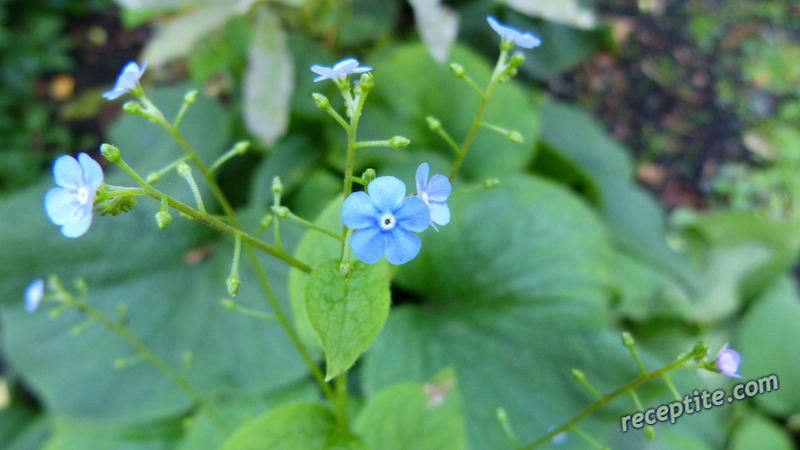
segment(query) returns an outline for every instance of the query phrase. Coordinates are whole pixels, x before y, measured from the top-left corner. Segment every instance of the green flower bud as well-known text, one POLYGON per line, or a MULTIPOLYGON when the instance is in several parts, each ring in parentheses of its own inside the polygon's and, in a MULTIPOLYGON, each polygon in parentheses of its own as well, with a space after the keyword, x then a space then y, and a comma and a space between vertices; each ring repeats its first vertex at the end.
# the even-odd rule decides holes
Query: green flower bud
POLYGON ((523 143, 524 140, 522 135, 518 132, 516 131, 513 131, 509 132, 508 137, 511 141, 518 143, 523 143))
POLYGON ((465 75, 465 69, 460 64, 456 63, 451 63, 449 66, 451 69, 454 75, 458 78, 463 78, 465 75))
POLYGON ((318 109, 327 109, 330 105, 330 103, 327 97, 321 94, 317 93, 312 93, 312 97, 318 109))
POLYGON ((390 141, 390 146, 396 149, 408 146, 410 144, 410 140, 404 137, 400 136, 394 136, 390 141))
POLYGON ((96 206, 96 209, 101 216, 108 215, 115 216, 121 213, 128 213, 137 203, 135 195, 123 195, 121 196, 117 196, 99 201, 96 206))
POLYGON ((236 304, 230 299, 222 299, 220 303, 223 307, 229 310, 233 310, 236 308, 236 304))
POLYGON ((120 150, 116 147, 107 143, 103 143, 100 147, 101 154, 109 161, 114 163, 119 162, 120 158, 120 150))
POLYGON ((361 88, 362 92, 367 92, 373 88, 374 84, 374 79, 373 75, 369 72, 368 72, 361 75, 359 84, 357 85, 361 88))
POLYGON ((509 61, 509 65, 512 67, 519 67, 524 63, 525 59, 524 55, 520 52, 515 52, 513 56, 511 57, 509 61))
POLYGON ((234 145, 233 149, 235 153, 239 154, 243 154, 247 152, 251 145, 251 141, 239 141, 234 145))
POLYGON ((375 170, 376 169, 368 168, 363 173, 361 178, 364 185, 366 186, 377 177, 377 174, 375 170))
POLYGON ((626 331, 622 333, 622 341, 624 346, 628 348, 632 348, 635 346, 635 342, 633 338, 630 334, 630 333, 626 331))
POLYGON ((340 276, 346 281, 351 277, 352 273, 352 265, 348 262, 342 261, 339 268, 340 276))
POLYGON ((261 219, 260 224, 260 228, 265 229, 269 227, 272 223, 273 219, 273 215, 266 215, 261 219))
POLYGON ((277 217, 283 218, 287 217, 289 213, 289 209, 287 207, 283 206, 272 206, 271 208, 277 217))
POLYGON ((155 217, 157 225, 160 229, 166 229, 170 224, 172 219, 172 215, 167 211, 160 211, 156 213, 155 217))
POLYGON ((161 174, 160 174, 156 172, 152 172, 146 176, 145 181, 149 184, 153 184, 158 182, 161 178, 161 174))
POLYGON ((441 130, 441 123, 437 119, 432 116, 426 116, 426 121, 431 131, 437 132, 437 131, 441 130))
POLYGON ((491 178, 493 179, 488 179, 484 180, 483 187, 486 189, 490 189, 496 187, 500 184, 500 180, 495 178, 491 178))
POLYGON ((192 175, 192 170, 190 166, 186 163, 182 162, 177 165, 177 173, 183 178, 188 178, 192 175))
POLYGON ((279 195, 283 193, 283 186, 281 182, 280 177, 276 176, 273 180, 271 188, 273 194, 279 195))
POLYGON ((228 291, 231 296, 236 296, 240 285, 240 280, 238 276, 232 275, 227 278, 226 282, 228 291))
POLYGON ((188 92, 187 92, 184 97, 184 102, 189 105, 194 104, 196 101, 198 93, 198 90, 192 90, 188 92))
POLYGON ((586 379, 585 374, 581 371, 577 369, 573 369, 572 372, 574 379, 580 383, 582 383, 586 381, 586 379))
POLYGON ((651 441, 655 440, 655 436, 656 437, 654 428, 651 426, 645 426, 643 432, 647 439, 651 441))
POLYGON ((122 109, 124 113, 135 115, 143 115, 143 109, 142 105, 138 102, 134 101, 128 101, 123 104, 122 109))

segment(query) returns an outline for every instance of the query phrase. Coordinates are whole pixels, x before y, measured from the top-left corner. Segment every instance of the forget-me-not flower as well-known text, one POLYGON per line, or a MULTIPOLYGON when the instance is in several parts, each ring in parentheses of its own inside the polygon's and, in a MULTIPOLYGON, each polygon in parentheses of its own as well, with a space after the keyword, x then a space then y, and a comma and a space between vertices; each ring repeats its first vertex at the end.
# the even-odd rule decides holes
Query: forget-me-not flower
POLYGON ((720 373, 731 377, 742 378, 742 376, 737 374, 740 361, 740 355, 734 350, 728 348, 728 343, 726 343, 717 354, 715 362, 715 366, 720 373))
POLYGON ((359 62, 354 58, 348 58, 338 62, 332 67, 327 67, 319 65, 313 65, 309 68, 319 75, 313 82, 317 82, 329 79, 336 81, 342 80, 352 73, 362 73, 371 71, 373 69, 367 66, 359 67, 359 62))
POLYGON ((350 237, 350 247, 354 255, 363 262, 372 264, 378 262, 384 253, 388 262, 398 265, 408 262, 419 253, 421 242, 416 234, 427 229, 430 221, 428 206, 419 197, 413 196, 405 198, 406 188, 404 183, 395 177, 389 176, 382 176, 371 181, 368 186, 368 194, 364 192, 353 192, 344 202, 342 210, 342 220, 348 228, 356 230, 350 237))
POLYGON ((415 178, 417 191, 417 196, 425 202, 429 209, 431 222, 431 226, 438 231, 437 225, 443 226, 449 223, 450 219, 450 211, 448 206, 445 202, 450 194, 452 189, 449 179, 445 175, 437 174, 428 180, 430 169, 428 163, 423 163, 418 167, 415 178))
POLYGON ((44 295, 44 283, 42 279, 36 279, 26 288, 25 293, 25 308, 28 313, 34 312, 37 308, 44 295))
POLYGON ((89 228, 92 222, 93 203, 97 189, 101 186, 104 180, 104 174, 99 164, 85 153, 79 153, 78 160, 68 155, 64 155, 55 160, 53 167, 53 176, 56 184, 61 187, 52 188, 45 194, 44 203, 46 214, 54 224, 61 226, 61 234, 69 238, 76 238, 84 234, 89 228))
POLYGON ((146 60, 140 68, 136 62, 132 61, 125 65, 117 79, 114 88, 103 93, 102 96, 108 100, 113 100, 121 96, 136 86, 143 74, 147 64, 146 60))
POLYGON ((538 46, 541 44, 541 40, 536 36, 530 33, 523 33, 512 27, 501 24, 493 16, 487 16, 487 20, 491 27, 505 40, 512 42, 516 45, 525 48, 533 48, 538 46))

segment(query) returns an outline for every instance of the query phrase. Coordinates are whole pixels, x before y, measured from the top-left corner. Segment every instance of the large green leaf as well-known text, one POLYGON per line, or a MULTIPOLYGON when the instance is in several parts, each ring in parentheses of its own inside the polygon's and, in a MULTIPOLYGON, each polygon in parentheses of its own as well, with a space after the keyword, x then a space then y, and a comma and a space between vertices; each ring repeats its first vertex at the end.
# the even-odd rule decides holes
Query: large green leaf
POLYGON ((729 449, 732 450, 746 450, 758 448, 777 450, 791 450, 796 448, 791 436, 786 430, 782 428, 777 424, 758 414, 751 413, 747 416, 737 425, 732 434, 729 449))
POLYGON ((317 266, 311 273, 305 289, 306 309, 310 323, 320 338, 326 357, 326 379, 332 379, 351 367, 362 353, 371 345, 384 325, 389 312, 390 299, 387 264, 383 261, 373 264, 353 263, 351 276, 346 281, 340 274, 340 260, 331 260, 317 266))
MULTIPOLYGON (((131 212, 115 217, 95 217, 95 223, 86 235, 73 240, 60 237, 57 227, 50 223, 41 208, 41 197, 53 182, 45 180, 0 203, 0 271, 5 275, 0 282, 5 353, 11 365, 19 371, 51 412, 73 419, 144 420, 185 412, 192 402, 153 367, 143 363, 115 370, 112 361, 135 355, 130 346, 99 323, 73 338, 69 329, 86 319, 72 310, 55 319, 48 318, 46 305, 34 314, 26 314, 22 307, 22 292, 31 279, 57 273, 68 285, 74 277, 84 277, 89 287, 89 303, 115 318, 118 305, 127 304, 130 330, 172 367, 180 370, 184 355, 191 352, 193 363, 184 369, 189 382, 205 395, 225 387, 258 392, 280 387, 307 373, 281 328, 276 323, 260 321, 225 310, 218 305, 221 298, 227 297, 225 284, 233 252, 231 238, 215 242, 209 229, 195 221, 185 221, 177 216, 165 232, 155 227, 154 215, 160 205, 144 197, 131 212)), ((112 141, 120 146, 124 156, 133 167, 147 174, 179 156, 179 149, 161 129, 140 119, 127 116, 111 129, 112 141)), ((201 99, 187 114, 182 127, 187 139, 207 162, 229 146, 225 113, 207 99, 201 99)), ((243 282, 236 301, 248 307, 264 309, 266 303, 248 263, 241 264, 243 282)), ((174 174, 167 175, 157 186, 191 203, 188 186, 174 174)), ((150 96, 169 116, 179 107, 183 90, 173 90, 160 94, 150 96)), ((260 258, 272 281, 285 279, 288 268, 266 254, 260 258)), ((120 171, 108 170, 107 181, 112 184, 134 184, 120 171)), ((287 299, 285 283, 275 283, 275 292, 281 300, 287 299)), ((252 214, 248 221, 252 228, 258 217, 252 214)))
POLYGON ((444 450, 466 449, 466 434, 461 407, 461 400, 452 370, 446 370, 428 383, 414 382, 405 382, 386 388, 371 398, 361 410, 353 425, 354 430, 374 449, 389 450, 435 449, 444 450))
POLYGON ((284 406, 271 411, 247 423, 237 430, 220 450, 294 450, 298 449, 339 450, 367 450, 366 446, 360 439, 340 432, 336 416, 330 408, 324 405, 315 403, 298 403, 284 406))
MULTIPOLYGON (((601 391, 607 391, 636 375, 618 337, 609 331, 605 303, 609 291, 606 267, 610 253, 603 226, 581 201, 556 185, 533 178, 514 178, 487 192, 453 197, 450 202, 453 220, 438 233, 425 232, 420 256, 399 270, 395 302, 409 296, 422 305, 405 304, 393 311, 377 342, 367 351, 364 382, 367 393, 374 393, 397 382, 408 380, 424 381, 450 364, 455 367, 464 401, 465 418, 472 448, 504 448, 510 445, 495 418, 496 407, 505 407, 522 442, 532 440, 584 408, 592 400, 572 379, 570 371, 574 366, 584 371, 601 391)), ((606 422, 604 433, 616 432, 618 424, 606 422)))
POLYGON ((759 406, 771 414, 786 417, 800 412, 800 389, 794 381, 800 379, 800 361, 794 357, 800 350, 800 303, 794 282, 785 277, 774 285, 760 298, 753 303, 743 318, 732 347, 740 352, 741 358, 740 372, 745 380, 752 380, 771 375, 777 375, 779 382, 779 391, 760 394, 753 398, 759 406))

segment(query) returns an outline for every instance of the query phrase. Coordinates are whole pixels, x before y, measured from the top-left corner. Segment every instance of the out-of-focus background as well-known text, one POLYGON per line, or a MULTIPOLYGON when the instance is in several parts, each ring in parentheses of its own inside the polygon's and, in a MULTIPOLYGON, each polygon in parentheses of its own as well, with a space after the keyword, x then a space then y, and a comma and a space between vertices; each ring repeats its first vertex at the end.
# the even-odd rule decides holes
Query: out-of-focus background
MULTIPOLYGON (((142 82, 149 96, 171 117, 190 88, 201 93, 182 125, 187 138, 209 162, 239 140, 253 141, 252 151, 227 163, 218 178, 234 204, 255 224, 271 199, 270 180, 281 175, 292 211, 315 219, 339 193, 344 138, 340 128, 314 106, 310 93, 322 92, 341 106, 332 83, 313 83, 312 64, 330 65, 351 55, 374 69, 376 87, 367 104, 361 131, 364 139, 411 138, 409 150, 367 150, 359 158, 359 170, 372 166, 410 182, 421 157, 443 172, 451 160, 446 146, 426 128, 425 116, 435 114, 459 141, 475 111, 474 93, 450 73, 447 62, 459 62, 482 85, 497 58, 499 38, 487 25, 486 15, 541 37, 542 46, 523 52, 526 59, 517 76, 494 97, 488 118, 525 136, 522 146, 484 129, 456 187, 498 177, 503 187, 470 201, 458 199, 452 240, 427 236, 419 261, 402 268, 393 291, 393 316, 352 382, 366 401, 381 388, 408 379, 426 380, 450 363, 459 379, 469 446, 478 449, 508 445, 493 415, 498 405, 508 408, 521 440, 528 442, 591 401, 571 380, 570 369, 587 364, 606 391, 637 374, 614 337, 624 329, 641 338, 648 363, 666 362, 702 338, 715 350, 728 341, 742 354, 745 380, 777 373, 782 383, 780 391, 680 419, 685 425, 660 425, 653 448, 794 448, 800 435, 800 362, 800 304, 794 286, 800 231, 800 5, 790 0, 463 0, 442 2, 431 0, 1 0, 0 5, 0 325, 0 448, 202 448, 222 440, 208 437, 208 418, 194 416, 187 400, 143 364, 114 370, 112 362, 131 352, 97 323, 75 338, 68 331, 84 319, 70 311, 56 319, 22 312, 22 291, 35 277, 87 278, 91 293, 112 313, 120 301, 131 309, 132 328, 177 368, 189 358, 188 376, 242 421, 289 400, 319 398, 304 369, 277 328, 266 333, 233 322, 215 305, 223 296, 232 244, 184 220, 163 233, 151 225, 156 206, 143 199, 131 215, 98 218, 87 236, 66 243, 41 210, 41 197, 52 184, 48 169, 58 155, 85 152, 100 160, 114 184, 134 184, 105 163, 97 147, 111 141, 143 175, 180 156, 177 146, 154 125, 122 113, 121 102, 101 99, 127 61, 149 62, 142 82), (522 234, 499 240, 479 217, 519 210, 522 234), (540 308, 505 312, 520 322, 505 326, 502 307, 474 306, 494 295, 540 308), (482 296, 450 315, 451 302, 469 297, 470 289, 457 287, 472 272, 482 296), (508 268, 482 261, 523 241, 508 268), (462 253, 461 267, 441 268, 460 247, 472 244, 481 251, 462 253), (398 345, 407 335, 419 337, 421 358, 398 345), (192 308, 190 299, 202 297, 209 308, 192 308), (452 323, 436 323, 435 313, 445 314, 452 323), (231 328, 242 334, 227 340, 231 328)), ((615 420, 636 408, 622 400, 586 427, 613 448, 644 448, 644 437, 619 434, 615 420)), ((680 393, 729 382, 705 373, 678 379, 680 393)), ((295 295, 285 267, 268 260, 284 303, 295 295)), ((642 394, 653 406, 672 398, 661 386, 642 394)), ((172 194, 191 199, 179 178, 163 180, 172 194)), ((303 232, 288 225, 285 244, 293 250, 303 232)), ((571 434, 564 448, 585 448, 579 437, 571 434)))

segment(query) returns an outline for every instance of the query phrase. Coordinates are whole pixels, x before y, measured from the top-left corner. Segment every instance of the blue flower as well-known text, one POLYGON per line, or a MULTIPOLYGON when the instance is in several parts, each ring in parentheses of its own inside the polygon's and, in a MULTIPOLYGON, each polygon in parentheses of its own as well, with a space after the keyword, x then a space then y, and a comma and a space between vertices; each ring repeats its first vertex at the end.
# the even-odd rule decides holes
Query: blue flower
POLYGON ((36 279, 26 288, 25 293, 25 308, 28 313, 34 312, 37 308, 40 302, 43 297, 44 291, 44 283, 42 279, 36 279))
POLYGON ((541 40, 535 35, 528 33, 523 33, 512 27, 501 24, 493 16, 487 16, 487 20, 490 25, 503 39, 511 42, 518 46, 525 48, 533 48, 538 46, 541 44, 541 40))
POLYGON ((372 264, 378 262, 384 253, 388 262, 398 265, 408 262, 418 254, 421 246, 420 238, 414 234, 426 230, 430 221, 430 215, 427 205, 418 197, 413 196, 404 199, 406 191, 404 183, 393 176, 383 176, 375 179, 367 185, 369 194, 362 192, 352 193, 344 202, 342 210, 342 220, 348 228, 356 230, 350 237, 350 247, 354 255, 364 262, 372 264))
POLYGON ((742 376, 737 374, 740 361, 740 355, 734 350, 728 348, 727 342, 718 353, 715 362, 715 366, 720 373, 731 377, 742 378, 742 376))
POLYGON ((359 63, 355 58, 349 58, 340 61, 332 67, 328 67, 317 65, 312 65, 310 69, 321 76, 314 79, 314 82, 322 81, 326 79, 337 80, 342 80, 352 73, 364 73, 372 70, 372 67, 358 67, 359 63))
POLYGON ((92 220, 93 203, 97 189, 101 186, 104 180, 104 174, 99 164, 84 153, 79 153, 78 160, 68 155, 64 155, 55 160, 53 167, 53 174, 55 182, 60 187, 52 188, 47 192, 44 198, 45 211, 52 222, 57 225, 62 226, 61 231, 62 235, 69 238, 76 238, 84 234, 90 227, 92 220))
POLYGON ((108 100, 113 100, 121 96, 136 86, 143 74, 147 64, 146 60, 140 68, 135 62, 131 61, 123 68, 116 81, 114 88, 103 93, 102 96, 108 100))
POLYGON ((416 174, 416 180, 417 196, 425 202, 429 209, 431 221, 431 226, 438 231, 437 225, 443 226, 449 223, 450 219, 450 211, 448 206, 445 202, 450 194, 452 189, 449 179, 445 176, 440 174, 435 174, 428 182, 428 178, 430 169, 428 163, 422 163, 418 168, 416 174))

